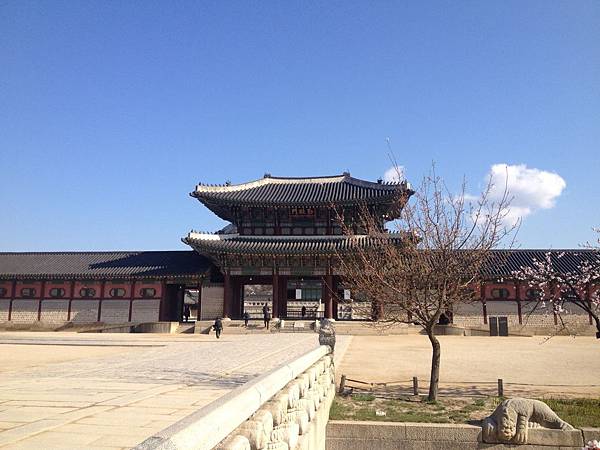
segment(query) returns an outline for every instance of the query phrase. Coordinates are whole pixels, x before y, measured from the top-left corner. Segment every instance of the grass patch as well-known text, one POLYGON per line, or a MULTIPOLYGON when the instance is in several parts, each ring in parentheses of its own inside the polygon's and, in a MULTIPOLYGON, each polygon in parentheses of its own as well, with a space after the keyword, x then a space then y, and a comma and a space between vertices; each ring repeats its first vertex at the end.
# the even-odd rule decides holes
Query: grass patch
MULTIPOLYGON (((413 422, 448 423, 477 423, 491 413, 503 399, 494 397, 471 399, 473 398, 445 397, 435 402, 380 398, 372 394, 355 394, 348 397, 335 397, 330 413, 330 419, 335 420, 413 422), (377 411, 383 411, 386 415, 378 415, 377 411)), ((588 426, 593 427, 600 427, 600 399, 543 399, 561 418, 576 427, 588 426)))
POLYGON ((542 400, 565 421, 576 427, 600 427, 600 399, 592 399, 581 398, 577 399, 544 399, 542 400))
POLYGON ((474 401, 470 399, 449 399, 433 402, 378 398, 371 394, 356 394, 350 397, 336 397, 330 411, 330 419, 336 420, 379 421, 408 422, 451 423, 464 423, 471 419, 478 420, 484 417, 493 410, 491 403, 480 399, 474 401), (383 411, 386 415, 378 415, 377 411, 383 411))

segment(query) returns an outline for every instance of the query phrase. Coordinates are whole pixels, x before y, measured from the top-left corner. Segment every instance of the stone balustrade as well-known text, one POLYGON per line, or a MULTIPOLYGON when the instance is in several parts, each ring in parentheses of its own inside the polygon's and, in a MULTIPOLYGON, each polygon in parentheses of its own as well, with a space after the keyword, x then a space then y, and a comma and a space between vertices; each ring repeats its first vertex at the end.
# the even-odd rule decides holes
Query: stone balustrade
POLYGON ((278 368, 248 383, 148 439, 135 448, 139 450, 149 449, 156 450, 194 449, 206 450, 215 448, 219 450, 324 450, 326 428, 331 404, 335 395, 335 369, 330 347, 322 345, 292 362, 278 368))

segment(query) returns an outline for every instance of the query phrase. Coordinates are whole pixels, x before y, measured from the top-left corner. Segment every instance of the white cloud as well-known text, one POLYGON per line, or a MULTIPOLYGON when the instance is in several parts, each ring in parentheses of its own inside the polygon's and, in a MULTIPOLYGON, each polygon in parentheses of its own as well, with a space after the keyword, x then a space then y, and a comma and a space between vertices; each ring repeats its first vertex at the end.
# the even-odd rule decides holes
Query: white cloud
POLYGON ((492 165, 486 179, 491 181, 493 185, 491 193, 491 200, 500 200, 506 187, 512 200, 506 216, 506 221, 512 223, 522 219, 540 209, 549 209, 554 207, 557 199, 566 187, 566 181, 556 173, 528 167, 524 164, 512 165, 502 163, 492 165))
POLYGON ((404 171, 404 166, 393 166, 386 170, 383 176, 383 180, 386 182, 399 182, 404 180, 405 178, 404 174, 405 170, 404 171))

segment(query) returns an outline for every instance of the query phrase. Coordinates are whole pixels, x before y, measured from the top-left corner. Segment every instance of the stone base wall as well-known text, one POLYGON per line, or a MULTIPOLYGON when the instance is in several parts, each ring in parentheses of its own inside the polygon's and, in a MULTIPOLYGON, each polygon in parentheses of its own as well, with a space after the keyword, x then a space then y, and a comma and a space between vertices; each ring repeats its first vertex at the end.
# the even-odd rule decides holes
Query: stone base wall
POLYGON ((160 300, 134 300, 132 306, 132 322, 156 322, 159 320, 160 300))
POLYGON ((4 299, 0 300, 0 323, 9 321, 8 320, 9 316, 10 300, 9 300, 4 299))
POLYGON ((32 323, 38 321, 38 316, 39 306, 40 300, 19 300, 13 300, 12 307, 11 322, 19 324, 25 324, 32 323))
MULTIPOLYGON (((517 301, 501 300, 499 301, 486 301, 486 308, 488 317, 501 316, 507 317, 510 332, 538 334, 552 333, 562 328, 561 317, 570 332, 588 334, 593 333, 594 327, 590 325, 589 316, 586 312, 574 305, 566 305, 565 311, 558 320, 558 325, 555 324, 554 315, 550 306, 543 307, 534 302, 521 301, 522 321, 520 325, 519 320, 517 301)), ((481 329, 488 329, 489 325, 484 323, 483 308, 481 303, 473 303, 456 305, 454 309, 453 324, 459 327, 481 329)))
POLYGON ((108 324, 115 323, 124 323, 129 321, 129 317, 130 301, 124 300, 103 300, 101 307, 101 317, 100 321, 108 324))
POLYGON ((42 302, 40 320, 47 323, 64 323, 68 321, 69 304, 69 300, 43 300, 42 302))
POLYGON ((201 307, 200 320, 213 320, 217 317, 223 317, 223 310, 224 290, 223 285, 215 284, 211 285, 202 286, 201 301, 201 307))
POLYGON ((580 450, 583 445, 583 435, 581 430, 567 431, 539 429, 530 429, 528 433, 528 445, 484 444, 481 440, 481 428, 477 426, 456 424, 412 423, 345 421, 330 421, 327 427, 327 433, 326 446, 328 450, 352 450, 356 449, 389 450, 403 449, 408 450, 438 449, 453 450, 476 450, 480 449, 499 450, 509 449, 532 450, 549 450, 553 449, 572 450, 580 450))
POLYGON ((71 313, 70 320, 75 323, 89 323, 98 321, 98 314, 99 300, 73 300, 71 306, 71 313))

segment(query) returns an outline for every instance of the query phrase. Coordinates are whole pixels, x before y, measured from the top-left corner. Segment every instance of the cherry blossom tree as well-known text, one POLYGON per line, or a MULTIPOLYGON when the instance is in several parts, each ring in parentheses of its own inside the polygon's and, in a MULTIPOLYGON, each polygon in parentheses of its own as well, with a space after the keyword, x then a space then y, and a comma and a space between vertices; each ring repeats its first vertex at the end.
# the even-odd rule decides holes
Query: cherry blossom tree
POLYGON ((433 166, 409 200, 404 189, 399 189, 397 212, 400 216, 396 223, 397 233, 390 233, 381 228, 382 218, 365 209, 360 215, 358 224, 339 219, 347 235, 361 243, 368 237, 369 245, 356 245, 351 254, 340 255, 339 259, 346 286, 371 301, 377 324, 384 326, 397 323, 413 323, 422 327, 432 346, 432 356, 428 400, 437 400, 440 368, 441 346, 436 336, 436 327, 444 316, 450 315, 455 304, 473 300, 472 286, 480 281, 482 270, 492 250, 514 231, 515 225, 506 225, 505 220, 510 200, 506 188, 500 199, 491 197, 493 186, 490 181, 478 197, 468 196, 464 180, 458 193, 450 191, 433 166))
POLYGON ((572 305, 588 313, 592 318, 596 327, 596 337, 600 340, 600 230, 595 230, 599 236, 595 242, 586 244, 584 249, 579 252, 559 253, 547 252, 542 260, 534 260, 533 265, 521 267, 515 274, 516 278, 526 283, 530 288, 535 289, 537 302, 529 314, 536 310, 543 309, 556 315, 560 322, 561 328, 573 333, 575 330, 571 329, 566 318, 569 310, 568 306, 572 305), (566 257, 576 259, 576 263, 566 264, 566 257))

